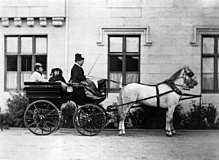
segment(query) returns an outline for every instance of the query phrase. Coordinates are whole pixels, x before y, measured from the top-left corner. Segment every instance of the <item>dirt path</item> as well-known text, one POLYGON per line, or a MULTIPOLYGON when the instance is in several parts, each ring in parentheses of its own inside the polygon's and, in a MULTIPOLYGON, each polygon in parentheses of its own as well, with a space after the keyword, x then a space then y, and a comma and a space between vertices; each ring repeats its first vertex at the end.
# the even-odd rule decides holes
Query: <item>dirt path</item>
POLYGON ((91 137, 80 136, 74 129, 62 129, 48 136, 35 136, 26 129, 21 129, 13 128, 9 130, 0 131, 0 160, 75 160, 136 160, 134 159, 146 160, 202 160, 200 159, 214 160, 219 158, 219 131, 217 130, 194 131, 180 130, 175 137, 170 138, 164 136, 164 130, 127 130, 127 135, 119 138, 117 130, 105 130, 97 136, 91 137))

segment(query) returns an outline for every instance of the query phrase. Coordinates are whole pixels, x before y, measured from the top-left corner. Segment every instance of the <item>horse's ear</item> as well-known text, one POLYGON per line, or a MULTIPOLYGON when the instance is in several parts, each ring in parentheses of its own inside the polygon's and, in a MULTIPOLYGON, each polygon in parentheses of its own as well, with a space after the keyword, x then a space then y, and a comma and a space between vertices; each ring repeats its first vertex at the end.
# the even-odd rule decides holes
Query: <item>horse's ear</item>
POLYGON ((185 65, 186 68, 190 70, 190 68, 188 64, 186 67, 185 65))

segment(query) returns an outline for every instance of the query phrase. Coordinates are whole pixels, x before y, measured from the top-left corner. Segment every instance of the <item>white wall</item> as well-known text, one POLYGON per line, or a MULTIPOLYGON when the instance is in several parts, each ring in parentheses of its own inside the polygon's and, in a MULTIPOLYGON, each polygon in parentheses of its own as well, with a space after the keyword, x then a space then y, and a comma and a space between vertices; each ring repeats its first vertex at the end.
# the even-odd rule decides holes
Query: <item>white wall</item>
MULTIPOLYGON (((189 66, 196 74, 199 85, 191 92, 198 94, 201 92, 200 84, 201 62, 201 46, 193 46, 189 43, 192 41, 193 27, 197 25, 207 25, 211 26, 218 25, 219 2, 216 0, 192 0, 188 1, 182 0, 102 0, 85 0, 81 1, 75 0, 71 0, 69 3, 69 42, 68 46, 69 52, 68 68, 71 68, 74 58, 74 53, 79 52, 85 56, 85 66, 84 64, 85 73, 88 73, 91 67, 94 63, 97 56, 102 55, 98 59, 90 75, 106 78, 107 74, 107 40, 104 46, 99 46, 95 43, 99 40, 99 28, 102 26, 125 26, 123 27, 134 26, 138 27, 145 26, 150 26, 150 40, 154 43, 150 46, 141 46, 141 82, 144 83, 155 84, 170 77, 175 72, 179 69, 185 66, 189 66)), ((204 101, 213 102, 217 105, 219 102, 217 99, 218 94, 215 94, 211 99, 208 95, 204 95, 204 101)), ((108 98, 107 103, 109 103, 115 100, 116 102, 116 94, 112 94, 112 98, 108 98)), ((69 69, 67 73, 71 73, 69 69)))
MULTIPOLYGON (((122 26, 126 27, 133 26, 139 27, 146 26, 150 27, 149 37, 152 42, 152 46, 141 46, 141 82, 153 84, 157 83, 170 77, 176 71, 187 64, 195 73, 199 84, 193 92, 198 94, 202 91, 200 89, 201 57, 201 45, 193 46, 189 43, 192 41, 193 28, 198 25, 209 26, 217 26, 219 18, 219 1, 215 0, 152 0, 65 0, 58 1, 52 0, 41 1, 21 0, 0 0, 2 8, 7 8, 9 12, 1 12, 0 16, 7 16, 7 14, 13 16, 31 15, 52 17, 65 16, 65 12, 68 11, 66 19, 68 23, 67 27, 68 31, 67 44, 65 44, 65 26, 57 28, 50 25, 44 28, 37 26, 32 28, 24 27, 19 28, 13 27, 4 28, 0 26, 0 45, 4 46, 3 37, 5 33, 31 33, 47 33, 49 40, 48 69, 55 67, 65 68, 63 73, 67 81, 70 77, 70 72, 71 68, 74 63, 74 54, 78 52, 82 54, 85 58, 85 62, 84 66, 85 74, 88 74, 94 63, 96 64, 89 75, 106 78, 107 76, 107 38, 104 46, 98 46, 96 42, 99 41, 101 26, 122 26), (19 8, 17 13, 13 6, 23 6, 23 9, 19 8), (65 52, 65 46, 67 46, 67 57, 63 56, 65 52), (35 9, 36 5, 40 7, 39 10, 35 9), (66 1, 67 3, 68 9, 65 8, 66 1)), ((205 94, 203 98, 205 102, 212 102, 217 105, 219 104, 218 98, 219 94, 207 95, 205 94)), ((0 47, 0 74, 4 75, 4 56, 3 47, 0 47)), ((117 94, 111 94, 109 98, 106 100, 106 104, 115 102, 117 94)), ((0 88, 2 92, 4 86, 3 77, 0 77, 0 88)), ((200 38, 198 43, 200 44, 200 38)))

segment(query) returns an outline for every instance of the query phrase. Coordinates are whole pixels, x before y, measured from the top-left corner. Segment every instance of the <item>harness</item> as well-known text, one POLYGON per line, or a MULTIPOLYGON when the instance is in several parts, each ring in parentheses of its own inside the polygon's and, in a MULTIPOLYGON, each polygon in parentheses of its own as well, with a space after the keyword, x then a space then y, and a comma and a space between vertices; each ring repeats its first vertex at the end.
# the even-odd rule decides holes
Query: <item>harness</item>
POLYGON ((182 92, 178 89, 180 88, 177 88, 176 84, 175 84, 171 81, 166 80, 166 81, 163 82, 168 85, 173 91, 179 95, 182 95, 182 92))
MULTIPOLYGON (((179 95, 182 96, 183 94, 176 86, 173 82, 166 80, 166 81, 159 83, 155 85, 154 85, 156 89, 156 93, 157 103, 157 107, 160 108, 160 97, 164 95, 169 93, 174 92, 179 95), (158 88, 160 84, 165 84, 169 86, 172 90, 165 92, 161 94, 159 92, 159 88, 158 88)), ((149 96, 148 98, 150 98, 149 96)))
POLYGON ((160 85, 155 85, 156 90, 157 102, 157 106, 159 109, 160 105, 160 101, 159 90, 158 86, 160 85))
MULTIPOLYGON (((117 105, 113 105, 109 107, 115 108, 115 106, 117 107, 130 104, 137 103, 146 100, 154 98, 158 99, 157 100, 157 107, 160 108, 160 97, 164 95, 168 94, 172 92, 174 92, 180 96, 180 100, 184 100, 194 98, 199 98, 203 97, 200 95, 196 95, 184 93, 180 92, 182 91, 177 87, 181 87, 186 90, 187 88, 188 87, 180 84, 176 84, 173 82, 177 79, 182 78, 185 80, 185 75, 191 76, 190 77, 194 75, 193 73, 190 73, 184 68, 185 73, 183 73, 183 76, 177 77, 179 75, 180 71, 180 70, 177 72, 169 79, 155 85, 146 84, 142 83, 138 83, 144 85, 151 86, 155 87, 156 91, 156 95, 141 99, 134 101, 121 104, 117 105), (160 94, 159 89, 159 85, 162 85, 160 84, 165 84, 167 85, 172 89, 170 90, 160 94), (182 96, 186 96, 187 97, 182 97, 182 96)), ((105 79, 112 82, 120 84, 120 82, 112 80, 111 80, 105 79)), ((124 85, 126 84, 121 84, 124 85)))
MULTIPOLYGON (((154 86, 156 89, 156 95, 145 98, 130 102, 121 104, 120 105, 116 105, 117 107, 120 106, 131 104, 150 99, 155 98, 157 99, 157 107, 160 108, 160 97, 164 95, 168 94, 172 92, 174 92, 181 96, 188 96, 188 94, 183 94, 176 86, 172 81, 166 80, 166 81, 159 83, 155 85, 147 85, 150 86, 154 86), (159 85, 161 85, 162 84, 166 84, 172 89, 170 90, 160 94, 159 89, 159 85)), ((144 85, 146 85, 145 83, 144 85)), ((190 96, 192 96, 191 94, 190 96)), ((181 98, 180 99, 181 101, 181 98)))

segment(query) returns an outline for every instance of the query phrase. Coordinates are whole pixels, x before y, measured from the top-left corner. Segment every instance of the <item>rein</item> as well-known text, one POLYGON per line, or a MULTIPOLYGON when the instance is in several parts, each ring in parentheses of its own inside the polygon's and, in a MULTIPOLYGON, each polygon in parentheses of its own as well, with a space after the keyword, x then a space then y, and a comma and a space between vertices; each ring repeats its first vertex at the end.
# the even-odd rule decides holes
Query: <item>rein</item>
POLYGON ((165 92, 158 95, 156 95, 145 98, 134 101, 132 101, 130 102, 117 105, 114 105, 118 107, 121 106, 129 104, 137 103, 141 101, 146 100, 153 98, 159 97, 172 92, 174 91, 172 90, 165 92))
POLYGON ((109 79, 98 77, 87 75, 90 77, 94 78, 103 79, 107 81, 113 82, 114 83, 119 84, 123 86, 128 85, 126 84, 121 83, 118 81, 116 81, 109 79))

